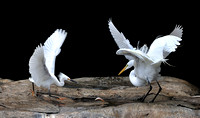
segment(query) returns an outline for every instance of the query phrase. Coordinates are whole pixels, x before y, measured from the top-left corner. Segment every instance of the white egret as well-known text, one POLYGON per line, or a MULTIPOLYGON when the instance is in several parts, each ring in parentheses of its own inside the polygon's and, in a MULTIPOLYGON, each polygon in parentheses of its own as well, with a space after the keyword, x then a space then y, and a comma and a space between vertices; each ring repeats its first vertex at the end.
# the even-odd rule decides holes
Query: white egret
POLYGON ((114 25, 111 20, 108 23, 110 31, 115 41, 120 49, 115 53, 118 55, 124 55, 129 61, 125 67, 120 71, 119 75, 126 70, 134 66, 134 70, 131 71, 129 75, 130 82, 135 86, 143 86, 147 84, 150 86, 149 90, 144 96, 142 99, 143 102, 147 96, 152 89, 151 83, 154 79, 156 81, 159 87, 159 90, 151 102, 154 102, 155 99, 162 89, 158 81, 157 80, 160 76, 159 72, 161 71, 161 67, 160 66, 162 62, 166 64, 166 58, 170 53, 175 51, 178 45, 180 45, 179 41, 181 41, 182 33, 183 35, 183 30, 182 26, 176 26, 174 30, 168 35, 160 37, 155 39, 151 45, 149 51, 147 45, 143 45, 139 50, 139 46, 136 47, 138 48, 134 48, 130 43, 128 39, 126 39, 122 32, 121 34, 114 25))
POLYGON ((55 66, 56 56, 60 53, 61 49, 60 49, 67 35, 67 31, 66 33, 65 30, 59 29, 57 29, 46 41, 42 47, 41 43, 35 50, 29 61, 29 71, 31 75, 31 78, 29 78, 30 81, 34 83, 33 86, 33 91, 34 93, 34 84, 36 84, 39 88, 41 86, 48 89, 49 91, 49 96, 52 97, 51 93, 50 92, 50 87, 53 83, 54 84, 58 86, 64 86, 64 81, 66 80, 70 81, 75 82, 75 81, 71 79, 67 76, 65 74, 61 73, 58 75, 60 81, 59 82, 57 78, 54 74, 54 72, 55 66))

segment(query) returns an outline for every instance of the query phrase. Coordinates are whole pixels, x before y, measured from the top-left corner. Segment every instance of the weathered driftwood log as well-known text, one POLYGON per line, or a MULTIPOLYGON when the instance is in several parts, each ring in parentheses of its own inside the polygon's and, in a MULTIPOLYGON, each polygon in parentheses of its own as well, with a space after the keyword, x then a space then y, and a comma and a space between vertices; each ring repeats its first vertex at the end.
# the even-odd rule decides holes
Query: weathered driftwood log
POLYGON ((148 86, 140 87, 134 87, 129 81, 128 77, 86 77, 82 78, 77 78, 76 80, 78 84, 67 82, 64 87, 58 87, 54 85, 51 86, 51 92, 53 95, 66 98, 62 100, 58 100, 54 98, 50 98, 46 89, 35 87, 38 92, 38 96, 32 96, 31 92, 32 86, 29 80, 12 81, 7 79, 0 79, 0 116, 5 117, 38 117, 47 115, 51 116, 66 117, 73 117, 77 118, 82 117, 104 117, 109 118, 117 117, 115 118, 142 117, 200 117, 200 96, 199 98, 200 92, 198 88, 183 80, 171 77, 163 77, 158 81, 163 89, 157 98, 154 103, 147 103, 156 95, 154 94, 158 91, 158 87, 156 83, 152 83, 153 89, 149 96, 147 98, 144 103, 140 102, 138 99, 142 97, 146 92, 149 88, 148 86), (94 101, 98 97, 102 98, 106 102, 98 101, 94 101))

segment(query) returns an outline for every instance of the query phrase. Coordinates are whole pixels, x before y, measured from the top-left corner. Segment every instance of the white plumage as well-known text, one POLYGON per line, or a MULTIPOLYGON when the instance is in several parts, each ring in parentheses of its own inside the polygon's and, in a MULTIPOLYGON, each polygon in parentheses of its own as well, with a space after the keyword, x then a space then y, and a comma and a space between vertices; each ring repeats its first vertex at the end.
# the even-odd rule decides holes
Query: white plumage
MULTIPOLYGON (((126 39, 124 35, 122 35, 124 34, 119 32, 111 21, 109 21, 109 28, 112 35, 117 45, 121 50, 122 48, 129 49, 134 49, 132 45, 130 43, 128 39, 126 39)), ((125 55, 125 56, 128 60, 132 60, 132 57, 128 56, 130 55, 125 55)))
POLYGON ((58 86, 64 86, 64 80, 71 80, 70 78, 62 73, 59 74, 59 80, 61 81, 58 81, 57 77, 54 75, 55 65, 56 56, 60 53, 61 49, 60 49, 68 33, 61 29, 57 29, 46 41, 42 47, 41 43, 35 50, 29 61, 29 71, 31 75, 31 78, 28 79, 39 87, 41 86, 49 89, 50 91, 50 88, 51 84, 55 84, 58 86))
MULTIPOLYGON (((123 34, 118 31, 114 25, 111 20, 108 23, 110 31, 115 41, 120 49, 115 53, 118 55, 125 55, 125 56, 129 61, 119 74, 120 74, 124 71, 134 66, 134 71, 133 69, 130 73, 129 78, 131 82, 134 86, 142 86, 146 85, 146 83, 150 84, 152 80, 156 80, 156 82, 159 76, 160 76, 159 73, 161 69, 160 67, 161 63, 166 61, 167 59, 166 58, 170 53, 175 51, 178 45, 180 45, 179 41, 181 41, 181 40, 183 29, 181 26, 176 26, 174 30, 172 31, 170 35, 168 35, 155 39, 148 50, 148 48, 146 45, 142 46, 139 50, 139 47, 135 48, 133 47, 123 34)), ((154 101, 154 100, 155 99, 151 100, 154 101)))

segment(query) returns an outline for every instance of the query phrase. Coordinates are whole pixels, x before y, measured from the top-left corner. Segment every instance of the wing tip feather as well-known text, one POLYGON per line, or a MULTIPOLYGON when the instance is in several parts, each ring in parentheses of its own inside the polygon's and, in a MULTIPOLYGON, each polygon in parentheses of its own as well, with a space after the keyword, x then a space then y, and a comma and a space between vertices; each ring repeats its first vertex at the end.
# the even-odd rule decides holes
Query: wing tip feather
POLYGON ((56 29, 54 33, 58 33, 62 34, 67 35, 67 32, 65 30, 61 29, 56 29))
POLYGON ((183 30, 183 26, 178 24, 176 24, 175 29, 178 29, 183 30))

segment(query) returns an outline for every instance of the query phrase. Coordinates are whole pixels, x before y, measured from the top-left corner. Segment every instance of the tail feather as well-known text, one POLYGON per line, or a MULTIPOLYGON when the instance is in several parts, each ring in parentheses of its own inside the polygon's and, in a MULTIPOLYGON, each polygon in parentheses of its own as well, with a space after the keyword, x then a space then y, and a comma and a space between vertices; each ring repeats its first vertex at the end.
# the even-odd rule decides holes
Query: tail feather
POLYGON ((161 59, 160 61, 153 63, 152 64, 152 65, 156 65, 159 64, 160 65, 162 63, 166 64, 172 67, 176 67, 172 65, 167 62, 169 59, 161 59))
POLYGON ((162 62, 165 64, 169 65, 167 66, 176 67, 172 65, 167 62, 168 59, 164 59, 162 62))

